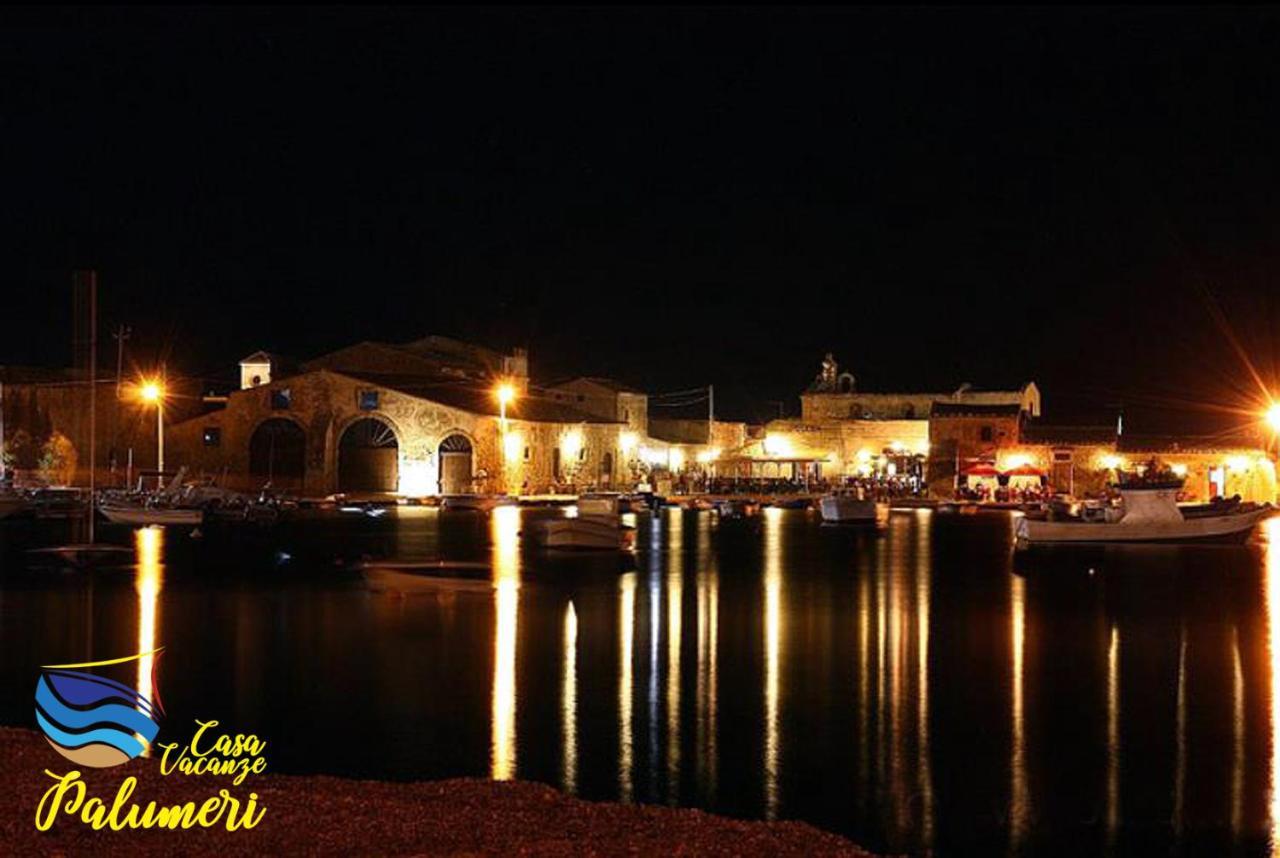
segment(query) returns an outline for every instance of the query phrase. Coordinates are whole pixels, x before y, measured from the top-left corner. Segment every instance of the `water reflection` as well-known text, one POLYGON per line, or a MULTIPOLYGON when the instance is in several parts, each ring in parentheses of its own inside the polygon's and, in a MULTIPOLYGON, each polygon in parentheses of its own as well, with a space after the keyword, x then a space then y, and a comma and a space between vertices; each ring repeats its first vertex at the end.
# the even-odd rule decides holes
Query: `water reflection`
POLYGON ((491 777, 497 781, 515 778, 517 761, 516 736, 516 653, 520 574, 519 536, 520 514, 518 506, 496 507, 491 516, 491 537, 493 545, 493 578, 495 611, 492 707, 491 777))
POLYGON ((765 677, 764 686, 765 732, 763 765, 764 777, 765 817, 770 820, 776 817, 779 804, 780 733, 779 728, 779 667, 781 640, 782 590, 781 518, 783 510, 771 507, 764 510, 764 575, 765 677))
POLYGON ((566 607, 564 626, 564 655, 562 689, 562 709, 563 763, 562 786, 567 793, 574 794, 577 790, 577 658, 578 622, 574 605, 571 600, 566 607))
MULTIPOLYGON (((9 688, 27 688, 30 668, 64 652, 67 660, 166 647, 201 670, 177 671, 156 690, 149 660, 123 670, 144 694, 163 692, 175 721, 207 716, 223 700, 237 724, 269 736, 279 771, 315 770, 319 758, 338 775, 416 779, 484 774, 554 783, 585 797, 694 805, 737 816, 798 818, 845 833, 882 853, 965 854, 1075 852, 1261 854, 1280 842, 1280 560, 1271 547, 1106 552, 1093 576, 1084 563, 1011 575, 1006 517, 898 513, 882 535, 822 527, 812 514, 774 509, 746 522, 672 510, 639 517, 641 545, 625 570, 591 555, 555 558, 520 548, 521 509, 501 508, 488 518, 428 511, 334 524, 340 551, 491 560, 492 581, 441 583, 391 596, 357 575, 335 576, 328 558, 289 575, 217 540, 164 539, 164 530, 118 531, 137 550, 137 574, 0 579, 0 676, 9 688), (316 714, 341 710, 364 740, 358 751, 317 754, 327 740, 316 714)), ((7 723, 30 724, 29 693, 0 699, 7 723)), ((285 531, 271 548, 302 554, 285 531)))
POLYGON ((618 791, 621 801, 631 801, 633 794, 633 719, 632 715, 636 573, 629 572, 620 576, 618 589, 619 593, 619 662, 618 685, 618 791))
MULTIPOLYGON (((142 697, 156 702, 156 691, 153 681, 156 655, 152 654, 156 647, 160 605, 159 596, 163 583, 164 529, 159 527, 148 527, 135 530, 135 549, 138 562, 135 583, 137 598, 138 635, 136 652, 145 654, 137 660, 136 688, 142 697)), ((142 755, 150 757, 150 746, 148 742, 142 755)))
POLYGON ((1009 818, 1009 834, 1011 843, 1016 850, 1025 835, 1028 820, 1030 799, 1028 793, 1026 762, 1026 743, 1024 719, 1025 582, 1021 577, 1010 576, 1010 613, 1012 670, 1011 683, 1012 721, 1010 761, 1011 780, 1009 818))

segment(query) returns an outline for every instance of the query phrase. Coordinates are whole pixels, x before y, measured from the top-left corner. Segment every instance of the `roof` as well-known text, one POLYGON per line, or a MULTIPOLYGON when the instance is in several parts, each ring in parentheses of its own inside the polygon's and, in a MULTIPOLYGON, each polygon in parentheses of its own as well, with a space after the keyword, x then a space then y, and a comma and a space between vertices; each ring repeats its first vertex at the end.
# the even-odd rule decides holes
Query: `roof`
MULTIPOLYGON (((500 410, 490 388, 477 386, 466 380, 445 376, 404 375, 328 370, 330 372, 410 396, 481 415, 499 416, 500 410)), ((519 397, 507 407, 507 415, 511 420, 536 422, 613 424, 620 421, 603 418, 539 395, 535 392, 519 397)))
POLYGON ((1029 421, 1023 425, 1020 434, 1020 440, 1026 443, 1069 446, 1112 444, 1116 439, 1116 426, 1112 424, 1062 425, 1042 424, 1036 421, 1029 421))
POLYGON ((1022 406, 1017 403, 980 403, 941 401, 934 401, 931 406, 931 416, 999 416, 1016 417, 1022 413, 1022 406))

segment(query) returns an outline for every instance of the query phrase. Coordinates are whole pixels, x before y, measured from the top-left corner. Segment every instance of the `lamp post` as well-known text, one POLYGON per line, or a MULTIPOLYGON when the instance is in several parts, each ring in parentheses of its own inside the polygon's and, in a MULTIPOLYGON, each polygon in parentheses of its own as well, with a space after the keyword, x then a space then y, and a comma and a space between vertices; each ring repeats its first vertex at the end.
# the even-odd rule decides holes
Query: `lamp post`
POLYGON ((508 470, 512 457, 508 448, 508 426, 506 410, 509 403, 513 402, 516 397, 516 388, 508 382, 502 382, 495 388, 494 394, 499 403, 500 413, 500 455, 503 489, 507 492, 508 470))
POLYGON ((138 390, 142 401, 155 405, 157 414, 157 458, 158 484, 163 485, 164 459, 164 436, 163 403, 165 392, 163 385, 157 381, 145 381, 138 390))

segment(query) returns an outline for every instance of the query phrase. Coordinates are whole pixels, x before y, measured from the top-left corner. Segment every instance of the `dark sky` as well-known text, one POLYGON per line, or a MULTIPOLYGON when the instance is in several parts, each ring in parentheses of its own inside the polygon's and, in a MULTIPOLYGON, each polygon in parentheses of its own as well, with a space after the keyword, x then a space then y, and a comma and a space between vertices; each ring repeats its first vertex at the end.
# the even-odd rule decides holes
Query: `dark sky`
POLYGON ((1040 381, 1049 411, 1065 415, 1123 404, 1136 415, 1185 405, 1201 416, 1261 395, 1231 338, 1272 383, 1280 306, 1280 15, 1266 11, 337 11, 115 11, 5 12, 0 31, 0 221, 1 364, 67 361, 70 268, 100 270, 104 325, 131 324, 133 361, 145 365, 164 353, 174 373, 225 373, 240 356, 262 347, 304 357, 361 339, 406 340, 431 332, 530 347, 537 375, 612 374, 655 391, 715 382, 723 407, 742 416, 789 407, 830 349, 867 389, 921 389, 1040 381))

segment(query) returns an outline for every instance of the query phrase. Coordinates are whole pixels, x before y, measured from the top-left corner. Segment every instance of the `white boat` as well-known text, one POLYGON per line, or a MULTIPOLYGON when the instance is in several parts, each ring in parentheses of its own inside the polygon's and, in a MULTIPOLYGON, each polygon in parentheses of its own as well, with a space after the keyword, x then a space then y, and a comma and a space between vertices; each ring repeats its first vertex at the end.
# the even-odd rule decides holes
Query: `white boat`
POLYGON ((587 493, 578 497, 577 516, 539 520, 531 523, 526 534, 533 544, 550 549, 626 551, 634 546, 634 529, 623 524, 621 518, 623 499, 618 493, 587 493))
POLYGON ((1271 504, 1231 506, 1221 514, 1205 514, 1200 509, 1188 516, 1177 506, 1177 494, 1182 482, 1147 483, 1120 486, 1121 506, 1089 510, 1079 517, 1040 519, 1024 517, 1017 522, 1014 546, 1020 550, 1041 546, 1129 543, 1243 542, 1257 523, 1272 512, 1271 504))
POLYGON ((116 502, 105 502, 99 505, 100 512, 112 523, 138 526, 161 525, 198 525, 203 522, 204 514, 203 510, 196 508, 153 506, 142 504, 131 504, 116 502))
POLYGON ((846 524, 875 524, 883 519, 888 507, 868 499, 861 498, 852 493, 835 493, 824 496, 820 499, 819 506, 823 521, 827 523, 846 524))
POLYGON ((572 518, 557 518, 533 522, 523 534, 534 544, 547 549, 627 551, 634 546, 635 530, 625 525, 617 518, 601 516, 580 516, 572 518))
POLYGON ((454 494, 443 496, 440 503, 442 509, 489 512, 497 507, 517 504, 517 499, 509 495, 487 494, 454 494))

